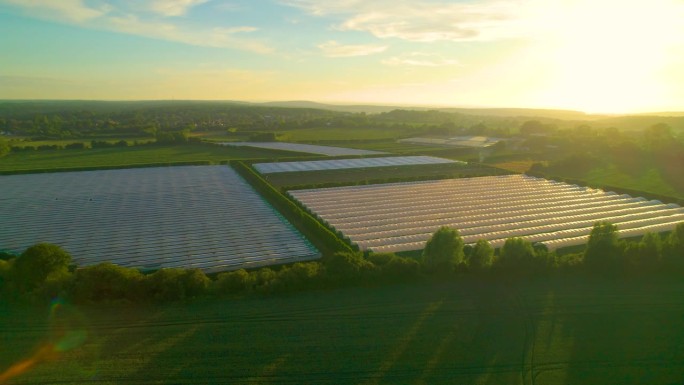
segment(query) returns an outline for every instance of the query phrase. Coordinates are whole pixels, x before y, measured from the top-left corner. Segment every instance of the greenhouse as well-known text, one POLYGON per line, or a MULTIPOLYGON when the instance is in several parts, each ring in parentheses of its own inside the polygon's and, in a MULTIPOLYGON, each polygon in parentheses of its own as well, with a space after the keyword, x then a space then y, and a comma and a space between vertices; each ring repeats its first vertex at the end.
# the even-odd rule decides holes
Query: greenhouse
POLYGON ((550 249, 585 244, 595 221, 608 221, 617 225, 622 237, 638 236, 650 231, 669 231, 684 220, 684 209, 678 206, 624 195, 522 175, 507 175, 430 181, 426 181, 290 191, 290 195, 302 203, 315 214, 364 250, 383 252, 396 252, 422 249, 429 238, 440 226, 448 226, 459 230, 466 243, 474 243, 479 239, 486 239, 499 248, 508 237, 523 237, 533 242, 544 242, 550 249))
POLYGON ((223 271, 314 259, 319 257, 318 251, 228 166, 187 166, 180 167, 154 168, 0 176, 2 191, 0 198, 0 248, 18 253, 39 241, 60 245, 72 255, 77 266, 85 266, 107 261, 124 266, 154 269, 167 267, 200 268, 207 272, 223 271))
POLYGON ((466 163, 449 159, 427 156, 399 156, 395 157, 384 157, 353 159, 347 159, 312 161, 281 162, 269 163, 258 163, 253 165, 256 170, 263 174, 286 172, 295 172, 365 168, 396 166, 423 165, 453 163, 466 163))

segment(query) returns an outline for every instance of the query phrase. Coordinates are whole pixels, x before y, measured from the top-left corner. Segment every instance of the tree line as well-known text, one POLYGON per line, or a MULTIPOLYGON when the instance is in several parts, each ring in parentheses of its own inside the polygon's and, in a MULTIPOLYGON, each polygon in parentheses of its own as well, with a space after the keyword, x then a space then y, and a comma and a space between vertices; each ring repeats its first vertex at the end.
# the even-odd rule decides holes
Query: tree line
POLYGON ((582 272, 612 276, 639 274, 684 273, 684 222, 666 236, 649 232, 638 240, 619 240, 617 226, 607 222, 598 222, 593 227, 586 248, 581 252, 559 255, 549 251, 543 244, 535 244, 518 237, 508 239, 500 249, 495 250, 487 240, 480 240, 472 245, 466 245, 456 229, 443 227, 436 231, 426 245, 420 258, 403 257, 390 253, 340 251, 325 255, 321 260, 274 267, 265 267, 250 271, 242 269, 208 276, 199 269, 162 269, 146 274, 134 268, 127 268, 108 263, 79 268, 72 265, 71 256, 59 246, 42 243, 30 247, 19 256, 4 254, 0 262, 0 298, 10 301, 45 301, 58 296, 79 303, 119 302, 126 303, 167 302, 203 297, 237 296, 280 293, 354 285, 373 285, 435 279, 452 279, 460 276, 489 274, 510 277, 551 274, 555 272, 582 272))

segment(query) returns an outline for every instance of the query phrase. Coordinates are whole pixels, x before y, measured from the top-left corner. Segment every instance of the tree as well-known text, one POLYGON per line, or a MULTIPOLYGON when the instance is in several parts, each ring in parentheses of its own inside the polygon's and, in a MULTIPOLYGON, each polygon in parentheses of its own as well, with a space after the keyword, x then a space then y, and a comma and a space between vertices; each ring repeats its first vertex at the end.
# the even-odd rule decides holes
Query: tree
POLYGON ((245 269, 240 269, 235 271, 220 273, 214 282, 214 290, 221 294, 235 294, 243 292, 249 289, 250 285, 250 275, 245 269))
POLYGON ((335 281, 351 280, 352 281, 357 280, 364 276, 365 274, 373 271, 375 267, 372 263, 365 259, 362 254, 353 252, 338 252, 323 258, 322 262, 326 269, 327 275, 335 281))
POLYGON ((498 266, 509 270, 518 271, 529 271, 535 267, 535 250, 530 242, 520 237, 514 237, 506 240, 500 251, 500 256, 497 262, 498 266))
POLYGON ((667 262, 668 265, 674 267, 684 267, 684 223, 679 223, 672 232, 668 235, 663 248, 663 256, 667 262))
POLYGON ((140 271, 136 269, 127 268, 106 262, 96 265, 87 267, 80 269, 75 272, 74 282, 71 292, 74 299, 78 301, 92 302, 126 300, 136 302, 144 299, 141 290, 141 284, 144 278, 140 271))
POLYGON ((319 283, 319 279, 321 274, 321 264, 314 262, 305 263, 299 262, 291 266, 282 268, 277 274, 276 283, 278 291, 290 291, 299 290, 313 286, 319 283))
POLYGON ((396 281, 406 279, 417 276, 420 265, 415 259, 400 257, 392 253, 370 253, 368 260, 376 266, 381 274, 381 277, 390 281, 396 281))
POLYGON ((454 270, 456 266, 462 263, 464 258, 464 243, 460 235, 457 230, 444 226, 437 230, 427 242, 422 254, 423 260, 423 264, 427 271, 434 272, 450 272, 454 270))
POLYGON ((590 234, 584 256, 585 265, 593 269, 603 270, 607 269, 614 268, 622 254, 622 251, 619 243, 617 226, 609 222, 602 221, 595 223, 590 234))
POLYGON ((158 270, 145 278, 145 285, 148 291, 147 295, 154 300, 163 301, 169 301, 178 300, 195 297, 203 294, 208 288, 210 283, 207 277, 198 269, 193 269, 187 270, 175 268, 168 268, 158 270))
POLYGON ((662 258, 662 241, 659 234, 650 232, 646 232, 648 233, 644 234, 639 244, 642 251, 642 260, 645 265, 650 265, 659 264, 662 258))
POLYGON ((2 157, 10 153, 11 149, 11 148, 6 139, 0 138, 0 157, 2 157))
POLYGON ((492 266, 494 257, 494 250, 490 243, 485 239, 479 239, 476 243, 467 257, 466 262, 469 268, 477 271, 480 270, 484 270, 489 268, 492 266))
POLYGON ((15 278, 19 286, 25 290, 31 290, 44 283, 49 276, 63 274, 67 273, 72 259, 70 255, 60 247, 56 245, 44 243, 40 243, 30 247, 16 259, 14 266, 15 278))
POLYGON ((520 134, 525 135, 542 134, 547 133, 552 130, 544 124, 537 120, 528 120, 521 124, 519 130, 520 134))

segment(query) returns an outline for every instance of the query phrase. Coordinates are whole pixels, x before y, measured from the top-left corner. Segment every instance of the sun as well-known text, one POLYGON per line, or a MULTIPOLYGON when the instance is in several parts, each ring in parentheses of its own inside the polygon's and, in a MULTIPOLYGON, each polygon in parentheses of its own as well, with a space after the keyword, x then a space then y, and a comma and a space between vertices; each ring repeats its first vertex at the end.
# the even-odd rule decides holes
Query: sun
POLYGON ((565 1, 546 8, 543 16, 545 25, 542 30, 548 33, 544 48, 549 51, 551 67, 547 87, 543 93, 544 103, 591 112, 623 113, 647 109, 651 106, 667 104, 666 79, 664 74, 673 53, 677 47, 681 50, 683 34, 681 22, 684 11, 684 2, 669 0, 627 1, 600 0, 596 1, 565 1))

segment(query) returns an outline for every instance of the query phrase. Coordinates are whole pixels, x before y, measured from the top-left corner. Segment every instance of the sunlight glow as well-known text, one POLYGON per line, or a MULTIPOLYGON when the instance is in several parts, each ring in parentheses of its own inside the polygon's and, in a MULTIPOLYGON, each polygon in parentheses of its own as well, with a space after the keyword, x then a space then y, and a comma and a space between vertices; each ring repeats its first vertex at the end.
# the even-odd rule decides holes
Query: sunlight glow
POLYGON ((548 104, 583 110, 589 112, 628 112, 666 103, 666 80, 663 72, 671 59, 670 54, 674 46, 682 43, 681 19, 684 7, 681 2, 666 0, 624 2, 611 0, 607 1, 578 1, 548 8, 545 16, 546 26, 541 30, 548 30, 550 38, 546 47, 552 54, 555 69, 543 98, 548 104))

